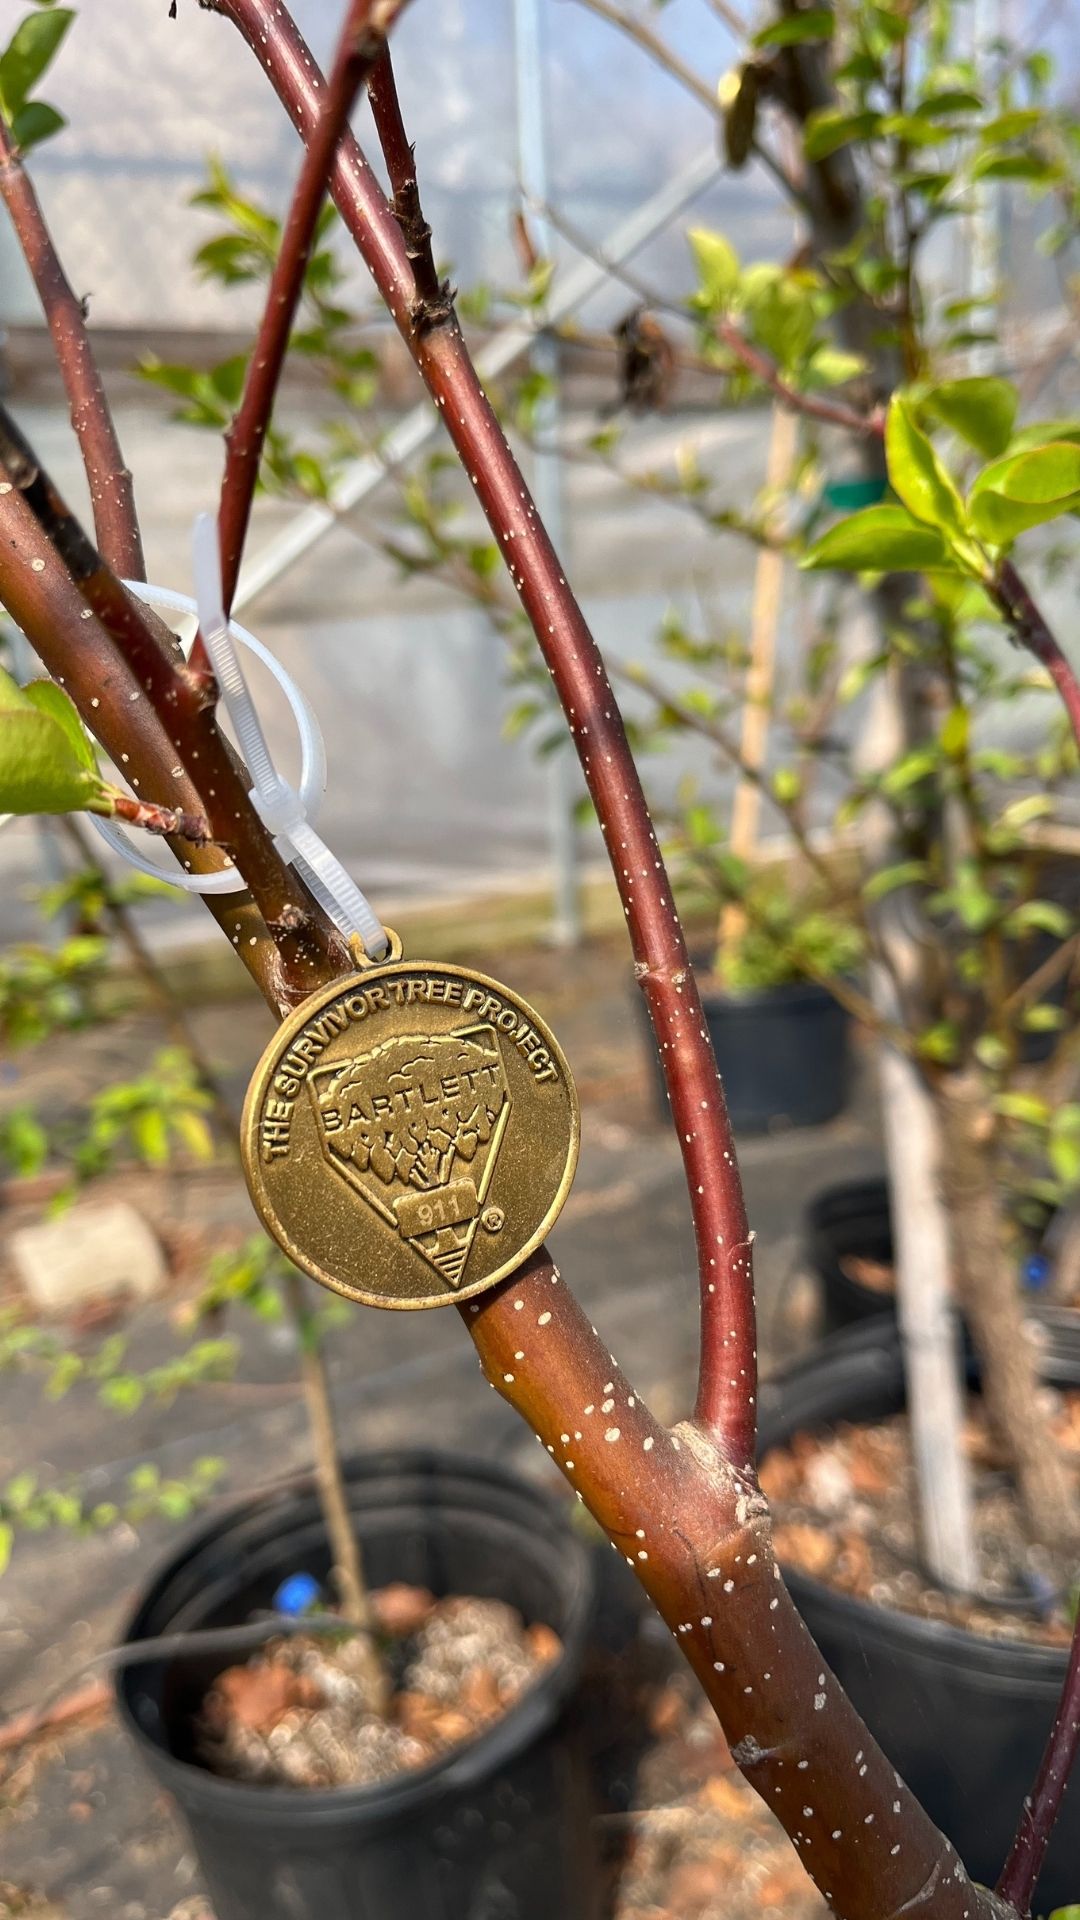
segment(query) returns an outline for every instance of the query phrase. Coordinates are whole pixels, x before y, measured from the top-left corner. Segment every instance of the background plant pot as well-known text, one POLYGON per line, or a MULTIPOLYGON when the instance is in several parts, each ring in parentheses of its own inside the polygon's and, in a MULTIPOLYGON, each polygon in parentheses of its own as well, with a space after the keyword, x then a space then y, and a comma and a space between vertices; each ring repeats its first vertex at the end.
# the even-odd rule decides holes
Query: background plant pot
MULTIPOLYGON (((827 1336, 855 1323, 882 1316, 896 1316, 896 1303, 892 1283, 877 1287, 862 1282, 850 1265, 864 1260, 891 1269, 894 1255, 889 1190, 884 1175, 859 1181, 839 1183, 822 1190, 806 1207, 804 1245, 806 1264, 820 1283, 822 1333, 827 1336)), ((1044 1219, 1021 1229, 1020 1284, 1029 1288, 1041 1319, 1056 1313, 1068 1315, 1071 1308, 1045 1306, 1039 1297, 1048 1274, 1052 1273, 1052 1249, 1039 1251, 1053 1220, 1053 1209, 1046 1209, 1044 1219)))
POLYGON ((822 1331, 826 1336, 849 1325, 879 1316, 896 1314, 892 1286, 880 1290, 864 1284, 846 1269, 849 1261, 871 1261, 885 1268, 893 1263, 893 1243, 888 1185, 883 1175, 859 1181, 839 1183, 822 1190, 810 1203, 805 1214, 805 1254, 807 1265, 820 1282, 822 1331))
MULTIPOLYGON (((850 1069, 849 1017, 822 985, 806 981, 736 996, 703 989, 703 1005, 736 1134, 763 1133, 780 1126, 809 1126, 827 1122, 841 1111, 847 1098, 850 1069)), ((661 1067, 650 1026, 648 1042, 654 1069, 658 1111, 666 1122, 669 1112, 661 1067)))
MULTIPOLYGON (((409 1451, 362 1456, 347 1463, 349 1497, 372 1585, 402 1580, 445 1593, 500 1598, 559 1632, 563 1653, 500 1722, 432 1767, 374 1787, 314 1792, 248 1785, 213 1776, 194 1757, 193 1719, 213 1677, 238 1656, 226 1652, 130 1666, 118 1678, 119 1708, 149 1767, 175 1800, 188 1823, 217 1920, 492 1920, 594 1920, 596 1882, 586 1786, 568 1705, 579 1681, 589 1626, 592 1586, 589 1556, 551 1500, 500 1467, 451 1455, 409 1451)), ((325 1580, 330 1558, 315 1493, 308 1485, 262 1496, 201 1530, 162 1568, 129 1623, 127 1641, 242 1621, 268 1604, 284 1575, 303 1569, 325 1580)))
MULTIPOLYGON (((788 1587, 822 1653, 892 1762, 948 1837, 973 1876, 992 1885, 999 1871, 1051 1726, 1067 1664, 1067 1650, 979 1638, 951 1625, 899 1613, 837 1592, 801 1573, 784 1571, 788 1587)), ((906 1400, 901 1351, 896 1323, 882 1318, 836 1335, 765 1386, 762 1397, 762 1451, 838 1421, 872 1421, 898 1412, 906 1400)), ((1038 1912, 1075 1900, 1080 1889, 1080 1783, 1072 1781, 1039 1885, 1038 1912)), ((1056 1319, 1046 1327, 1044 1376, 1060 1386, 1080 1386, 1080 1333, 1056 1319)))

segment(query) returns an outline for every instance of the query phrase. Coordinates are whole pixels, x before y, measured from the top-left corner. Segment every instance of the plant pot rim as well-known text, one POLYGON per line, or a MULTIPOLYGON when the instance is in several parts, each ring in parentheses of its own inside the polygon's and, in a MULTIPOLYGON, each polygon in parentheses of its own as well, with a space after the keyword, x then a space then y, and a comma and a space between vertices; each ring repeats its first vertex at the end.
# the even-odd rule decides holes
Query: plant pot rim
MULTIPOLYGON (((344 1807, 356 1802, 357 1814, 383 1825, 441 1794, 462 1790, 493 1773, 556 1722, 575 1683, 592 1610, 593 1583, 587 1548, 568 1526, 559 1544, 569 1563, 571 1593, 558 1656, 492 1726, 422 1768, 370 1784, 314 1789, 236 1781, 177 1755, 153 1739, 135 1715, 126 1684, 139 1672, 136 1664, 117 1668, 113 1692, 120 1720, 140 1751, 153 1749, 152 1767, 159 1777, 183 1783, 185 1797, 251 1813, 297 1812, 302 1806, 313 1822, 339 1819, 344 1807)), ((313 1472, 235 1499, 226 1511, 192 1529, 142 1585, 137 1603, 126 1618, 120 1644, 125 1646, 142 1637, 136 1630, 163 1585, 184 1562, 228 1532, 235 1522, 317 1497, 313 1472)), ((430 1478, 446 1471, 494 1483, 505 1492, 516 1492, 542 1506, 550 1497, 519 1474, 480 1456, 433 1448, 392 1448, 349 1455, 341 1462, 346 1479, 355 1479, 359 1468, 368 1484, 395 1473, 430 1478)))
MULTIPOLYGON (((1059 1691, 1069 1659, 1069 1648, 1043 1645, 1004 1635, 991 1637, 963 1627, 841 1592, 822 1579, 779 1563, 784 1580, 797 1603, 800 1592, 813 1595, 818 1604, 828 1603, 840 1619, 893 1643, 898 1652, 913 1644, 944 1666, 992 1668, 1000 1679, 1013 1679, 1019 1692, 1033 1680, 1047 1680, 1059 1691)), ((827 1336, 812 1350, 772 1376, 762 1389, 762 1428, 781 1417, 784 1388, 797 1381, 846 1363, 850 1367, 859 1364, 866 1385, 865 1363, 877 1357, 882 1387, 894 1380, 897 1364, 902 1372, 900 1328, 887 1314, 847 1327, 827 1336)), ((1080 1315, 1075 1326, 1067 1326, 1049 1317, 1031 1316, 1042 1320, 1048 1337, 1044 1349, 1047 1361, 1067 1343, 1080 1352, 1080 1315)), ((849 1418, 842 1413, 792 1429, 791 1433, 815 1431, 849 1418)), ((760 1459, 788 1441, 779 1439, 761 1444, 760 1459)))

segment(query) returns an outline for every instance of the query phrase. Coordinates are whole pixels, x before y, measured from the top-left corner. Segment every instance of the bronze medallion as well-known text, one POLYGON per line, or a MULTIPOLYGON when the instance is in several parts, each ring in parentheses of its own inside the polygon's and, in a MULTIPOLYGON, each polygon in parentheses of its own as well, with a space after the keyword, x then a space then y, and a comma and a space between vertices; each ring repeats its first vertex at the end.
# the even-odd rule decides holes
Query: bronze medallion
POLYGON ((242 1120, 242 1157, 252 1201, 264 1225, 298 1267, 342 1295, 376 1306, 421 1310, 468 1298, 507 1276, 539 1245, 562 1209, 576 1170, 580 1132, 579 1106, 568 1062, 545 1023, 519 996, 492 980, 458 966, 397 960, 371 967, 312 996, 280 1026, 251 1079, 242 1120))

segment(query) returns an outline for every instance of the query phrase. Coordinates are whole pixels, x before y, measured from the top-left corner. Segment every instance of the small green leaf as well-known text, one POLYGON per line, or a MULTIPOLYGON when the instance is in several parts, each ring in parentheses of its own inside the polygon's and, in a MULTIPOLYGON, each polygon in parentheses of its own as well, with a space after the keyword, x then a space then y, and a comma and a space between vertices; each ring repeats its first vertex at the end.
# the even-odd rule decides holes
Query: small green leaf
POLYGON ((13 121, 52 62, 67 31, 75 17, 74 10, 56 7, 44 12, 28 16, 21 21, 0 60, 0 106, 9 122, 13 121))
POLYGON ((828 107, 811 114, 806 123, 804 133, 804 152, 807 160, 813 162, 820 160, 856 141, 862 142, 873 136, 879 128, 881 116, 871 111, 849 112, 843 108, 828 107))
POLYGON ((736 251, 723 235, 706 229, 693 228, 688 236, 700 277, 700 295, 702 302, 711 309, 723 309, 730 305, 738 289, 740 274, 740 264, 736 251))
POLYGON ((966 752, 970 734, 970 716, 966 706, 958 704, 951 709, 942 725, 939 736, 939 743, 944 754, 949 758, 954 760, 962 758, 966 752))
POLYGON ((834 569, 856 572, 952 570, 956 565, 940 533, 919 523, 901 506, 883 505, 864 509, 835 525, 807 550, 799 565, 808 570, 834 569))
POLYGON ((1080 445, 1067 441, 1058 441, 994 461, 977 476, 968 499, 973 526, 983 537, 998 542, 1010 541, 1025 530, 1074 510, 1080 503, 1080 445))
POLYGON ((1033 422, 1014 433, 1009 449, 1013 454, 1034 450, 1052 442, 1057 443, 1067 441, 1080 442, 1080 420, 1066 418, 1033 422))
POLYGON ((1018 403, 1018 394, 1010 381, 996 377, 987 376, 964 378, 942 383, 932 389, 924 398, 922 404, 936 420, 951 428, 988 459, 1001 455, 1010 444, 1018 403))
POLYGON ((22 155, 26 155, 34 148, 60 131, 68 124, 65 116, 52 106, 42 101, 31 101, 18 110, 12 121, 12 133, 15 143, 22 155))
POLYGON ((72 700, 59 685, 49 679, 28 682, 21 690, 27 699, 40 712, 48 716, 62 731, 77 762, 86 770, 96 771, 96 762, 93 748, 72 700))
POLYGON ((925 863, 914 859, 901 862, 878 871, 864 885, 862 889, 864 899, 868 902, 874 902, 903 887, 924 882, 927 876, 925 863))
POLYGON ((137 1152, 148 1165, 158 1167, 165 1165, 169 1157, 168 1139, 166 1122, 161 1112, 154 1108, 133 1115, 131 1125, 132 1135, 137 1152))
POLYGON ((0 1577, 5 1572, 10 1562, 14 1543, 14 1530, 10 1523, 0 1521, 0 1577))
POLYGON ((925 743, 902 754, 883 776, 881 782, 882 790, 892 798, 898 797, 935 772, 938 766, 938 754, 935 746, 925 743))
POLYGON ((822 345, 815 350, 805 369, 805 374, 808 384, 815 386, 834 387, 856 378, 865 370, 866 362, 862 356, 827 345, 822 345))
POLYGON ((943 1020, 934 1024, 918 1035, 917 1042, 919 1053, 925 1058, 946 1064, 952 1061, 956 1054, 959 1042, 959 1035, 955 1025, 947 1020, 943 1020))
POLYGON ((890 403, 886 423, 886 450, 889 478, 895 491, 914 517, 927 525, 961 535, 966 531, 963 505, 956 487, 940 461, 929 439, 916 422, 911 406, 903 395, 896 394, 890 403))
POLYGON ((1059 1031, 1066 1023, 1067 1016, 1063 1009, 1050 1004, 1036 1004, 1026 1009, 1022 1014, 1020 1024, 1025 1030, 1035 1032, 1059 1031))
POLYGON ((140 1381, 133 1375, 119 1375, 104 1382, 99 1389, 99 1399, 103 1405, 121 1414, 129 1415, 137 1411, 143 1402, 144 1390, 140 1381))
POLYGON ((1048 185, 1061 178, 1062 168, 1055 162, 1031 152, 1007 154, 987 154, 976 159, 971 170, 973 179, 992 179, 1022 181, 1032 185, 1048 185))
POLYGON ((15 814, 72 812, 85 809, 99 799, 103 788, 94 766, 93 753, 72 703, 60 688, 49 682, 35 682, 23 690, 0 668, 0 810, 15 814))
POLYGON ((1070 1134, 1056 1132, 1051 1134, 1047 1147, 1048 1155, 1053 1171, 1064 1187, 1071 1188, 1080 1183, 1080 1139, 1070 1134))
POLYGON ((996 1035, 984 1034, 975 1042, 974 1053, 979 1062, 990 1071, 1001 1071, 1008 1063, 1008 1051, 1003 1041, 996 1035))
POLYGON ((790 13, 771 23, 753 36, 753 44, 758 47, 787 46, 831 39, 835 30, 835 14, 831 8, 807 8, 790 13))
POLYGON ((12 1478, 3 1489, 5 1503, 12 1512, 18 1515, 26 1511, 32 1502, 37 1490, 37 1477, 32 1472, 26 1471, 12 1478))
POLYGON ((797 801, 802 791, 802 780, 797 770, 793 768, 778 768, 774 774, 772 780, 773 791, 778 801, 783 805, 792 805, 797 801))
POLYGON ((999 1094, 994 1103, 997 1112, 1007 1118, 1011 1118, 1036 1127, 1047 1126, 1050 1114, 1047 1104, 1033 1095, 1019 1091, 1007 1091, 999 1094))
POLYGON ((1069 937, 1073 930, 1073 916, 1059 903, 1047 900, 1030 900, 1019 905, 1008 915, 1003 924, 1005 932, 1011 935, 1019 935, 1032 930, 1043 931, 1055 939, 1063 940, 1069 937))
POLYGON ((946 89, 926 96, 917 103, 917 111, 921 116, 940 117, 950 117, 957 114, 977 112, 982 110, 984 103, 981 96, 971 91, 960 89, 946 89))

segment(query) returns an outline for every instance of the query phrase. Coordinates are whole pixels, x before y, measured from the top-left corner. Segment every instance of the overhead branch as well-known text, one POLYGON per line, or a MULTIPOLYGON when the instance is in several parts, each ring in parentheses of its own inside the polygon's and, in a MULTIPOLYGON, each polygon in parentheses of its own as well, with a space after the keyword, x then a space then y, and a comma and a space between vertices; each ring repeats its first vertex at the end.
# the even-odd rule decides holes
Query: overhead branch
POLYGON ((439 277, 433 254, 431 230, 423 214, 419 195, 414 149, 405 131, 390 53, 387 46, 373 71, 368 90, 369 102, 391 184, 393 212, 399 226, 415 284, 417 296, 413 318, 415 327, 422 329, 448 320, 453 312, 450 288, 439 277))
MULTIPOLYGON (((224 610, 229 612, 236 587, 264 445, 313 246, 319 214, 325 200, 332 163, 360 91, 385 50, 386 35, 407 0, 350 0, 329 78, 308 138, 303 163, 286 219, 237 413, 226 435, 226 456, 219 516, 224 610)), ((200 638, 198 660, 203 661, 200 638)))
POLYGON ((0 113, 0 191, 42 305, 69 405, 71 422, 79 444, 88 481, 98 545, 110 566, 123 578, 144 580, 145 569, 131 476, 124 459, 91 346, 84 309, 66 277, 32 183, 7 124, 0 113))

